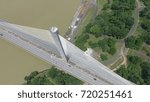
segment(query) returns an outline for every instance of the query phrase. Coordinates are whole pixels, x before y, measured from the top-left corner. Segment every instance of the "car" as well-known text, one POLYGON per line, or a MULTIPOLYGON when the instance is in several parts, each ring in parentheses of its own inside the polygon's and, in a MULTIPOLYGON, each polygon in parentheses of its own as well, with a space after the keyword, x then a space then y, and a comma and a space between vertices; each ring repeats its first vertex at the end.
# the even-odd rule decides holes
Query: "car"
POLYGON ((98 79, 94 78, 92 79, 96 80, 98 79))

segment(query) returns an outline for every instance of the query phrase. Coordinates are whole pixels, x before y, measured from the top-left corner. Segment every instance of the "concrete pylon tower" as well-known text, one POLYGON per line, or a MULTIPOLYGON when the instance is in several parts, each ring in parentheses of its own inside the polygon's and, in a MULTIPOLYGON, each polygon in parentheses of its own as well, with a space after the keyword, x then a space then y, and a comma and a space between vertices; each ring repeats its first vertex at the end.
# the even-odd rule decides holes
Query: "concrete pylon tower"
POLYGON ((62 45, 62 43, 59 36, 59 31, 57 27, 51 27, 49 30, 51 34, 55 44, 56 44, 56 46, 61 56, 64 60, 68 62, 68 58, 65 53, 64 49, 62 45))

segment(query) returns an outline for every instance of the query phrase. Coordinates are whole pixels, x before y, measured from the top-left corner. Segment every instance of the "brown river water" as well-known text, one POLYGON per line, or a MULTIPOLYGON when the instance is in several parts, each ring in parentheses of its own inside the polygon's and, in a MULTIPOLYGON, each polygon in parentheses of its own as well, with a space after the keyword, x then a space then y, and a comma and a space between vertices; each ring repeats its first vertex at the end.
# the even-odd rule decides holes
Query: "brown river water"
MULTIPOLYGON (((59 27, 61 33, 64 34, 68 27, 78 6, 79 6, 80 0, 0 0, 0 18, 12 23, 28 26, 45 29, 47 29, 51 26, 55 26, 59 27)), ((24 81, 24 77, 30 73, 31 72, 36 70, 39 71, 49 68, 51 65, 43 61, 28 53, 22 49, 2 39, 0 39, 0 84, 22 84, 24 81)))

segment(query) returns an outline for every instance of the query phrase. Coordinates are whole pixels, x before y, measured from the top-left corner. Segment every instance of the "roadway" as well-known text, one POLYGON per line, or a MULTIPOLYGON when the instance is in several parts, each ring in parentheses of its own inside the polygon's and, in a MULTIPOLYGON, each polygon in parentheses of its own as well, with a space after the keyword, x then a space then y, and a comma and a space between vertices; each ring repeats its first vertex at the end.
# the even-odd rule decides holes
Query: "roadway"
MULTIPOLYGON (((6 22, 0 21, 0 32, 4 35, 0 37, 1 38, 5 39, 21 47, 30 53, 47 62, 54 65, 61 70, 65 71, 74 76, 89 84, 98 85, 102 85, 100 84, 107 85, 118 85, 120 84, 127 85, 134 84, 128 81, 116 74, 108 68, 90 56, 86 55, 84 52, 68 41, 62 37, 60 36, 61 41, 63 42, 63 46, 67 47, 66 51, 67 55, 69 58, 69 62, 67 62, 60 58, 59 55, 52 54, 55 52, 51 52, 54 50, 46 50, 48 49, 44 47, 46 46, 39 46, 34 43, 33 39, 28 38, 30 37, 24 38, 26 37, 22 38, 22 34, 25 34, 26 36, 30 36, 33 34, 30 34, 22 29, 12 24, 6 22)), ((53 44, 51 45, 50 43, 50 48, 55 48, 53 44)), ((45 33, 46 35, 47 30, 43 31, 43 35, 45 33)))

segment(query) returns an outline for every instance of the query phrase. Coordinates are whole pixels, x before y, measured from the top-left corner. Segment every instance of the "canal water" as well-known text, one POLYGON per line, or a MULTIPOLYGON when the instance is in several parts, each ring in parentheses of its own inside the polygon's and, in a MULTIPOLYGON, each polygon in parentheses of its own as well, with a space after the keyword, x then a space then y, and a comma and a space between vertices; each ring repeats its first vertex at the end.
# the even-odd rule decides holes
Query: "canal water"
MULTIPOLYGON (((28 26, 45 29, 47 29, 51 26, 55 26, 59 27, 60 31, 63 35, 67 29, 80 2, 80 0, 0 0, 0 18, 12 23, 28 26)), ((36 70, 39 71, 49 68, 51 65, 43 61, 28 53, 22 49, 2 39, 0 39, 0 84, 22 84, 24 81, 24 76, 28 75, 31 72, 36 70)))

